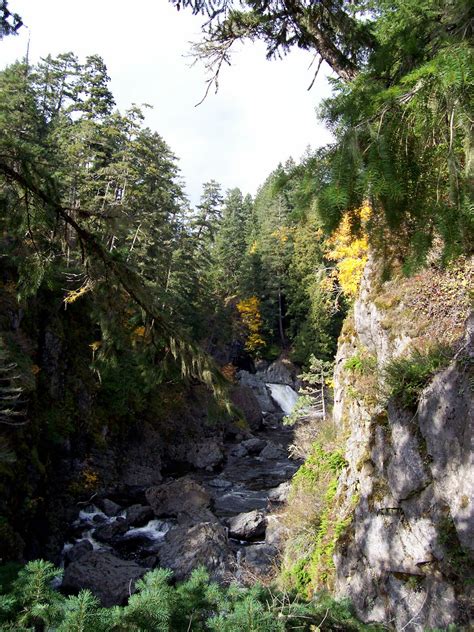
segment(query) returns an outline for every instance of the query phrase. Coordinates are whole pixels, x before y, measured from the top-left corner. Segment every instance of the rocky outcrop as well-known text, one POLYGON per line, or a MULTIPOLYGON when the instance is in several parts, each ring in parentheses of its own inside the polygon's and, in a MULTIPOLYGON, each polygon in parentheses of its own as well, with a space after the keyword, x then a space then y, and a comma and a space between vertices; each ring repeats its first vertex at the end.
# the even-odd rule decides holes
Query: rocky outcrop
MULTIPOLYGON (((343 331, 336 360, 334 414, 336 423, 348 436, 345 455, 348 465, 340 480, 335 503, 349 524, 339 538, 334 558, 337 596, 351 598, 358 614, 364 621, 380 621, 410 632, 433 628, 443 628, 453 623, 466 624, 469 619, 469 575, 472 569, 474 532, 474 475, 472 459, 472 442, 474 413, 472 399, 472 365, 474 347, 472 319, 468 323, 464 342, 454 347, 456 353, 449 366, 435 376, 422 392, 416 409, 408 410, 398 398, 387 400, 383 386, 384 366, 405 353, 413 342, 398 319, 403 308, 398 301, 396 310, 387 302, 382 309, 374 283, 375 273, 369 264, 352 318, 343 331)), ((417 328, 415 314, 411 323, 414 332, 417 328)))
POLYGON ((149 569, 140 566, 134 562, 121 559, 107 552, 92 551, 83 555, 77 560, 71 563, 65 570, 62 588, 65 592, 74 594, 83 589, 89 589, 100 599, 102 606, 109 607, 115 605, 123 605, 134 590, 134 585, 137 579, 141 578, 149 569))

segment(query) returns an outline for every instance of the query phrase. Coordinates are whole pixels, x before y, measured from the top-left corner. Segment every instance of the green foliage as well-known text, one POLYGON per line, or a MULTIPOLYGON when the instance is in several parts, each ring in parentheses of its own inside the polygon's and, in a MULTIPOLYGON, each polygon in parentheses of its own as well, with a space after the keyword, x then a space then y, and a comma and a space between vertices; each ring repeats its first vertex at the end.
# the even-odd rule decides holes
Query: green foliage
POLYGON ((61 574, 50 563, 41 561, 31 562, 21 571, 10 592, 0 595, 0 625, 2 630, 26 631, 39 628, 47 632, 164 632, 212 631, 217 632, 280 632, 297 629, 310 631, 316 623, 325 631, 344 629, 349 631, 377 629, 371 626, 365 626, 356 620, 348 602, 338 602, 325 595, 317 596, 309 603, 289 595, 282 595, 257 584, 249 588, 233 585, 223 587, 210 580, 208 572, 203 568, 195 569, 188 581, 174 586, 170 584, 171 574, 168 570, 158 569, 148 573, 136 583, 136 591, 129 599, 128 604, 122 607, 102 608, 96 598, 87 589, 76 596, 65 597, 50 587, 51 580, 61 574))
POLYGON ((335 230, 343 214, 360 207, 367 198, 374 211, 367 228, 371 242, 387 255, 394 250, 404 258, 406 271, 416 270, 423 262, 435 238, 442 239, 445 260, 471 248, 473 227, 471 178, 472 174, 472 122, 468 121, 473 88, 473 50, 469 42, 472 26, 472 12, 462 0, 446 4, 431 0, 420 2, 409 0, 379 1, 373 18, 373 31, 378 43, 377 48, 352 84, 336 83, 334 96, 326 101, 320 113, 336 134, 337 143, 321 153, 320 178, 324 183, 319 192, 319 210, 328 230, 335 230), (392 236, 391 248, 387 247, 387 234, 392 236))
POLYGON ((298 485, 308 486, 312 489, 321 479, 326 473, 339 474, 346 465, 346 462, 341 452, 337 450, 333 452, 325 450, 323 446, 315 442, 312 447, 311 453, 303 465, 298 470, 293 478, 292 485, 297 487, 298 485))
POLYGON ((289 503, 293 533, 284 555, 281 577, 284 585, 291 585, 302 595, 309 596, 314 591, 331 588, 334 571, 333 554, 337 541, 347 528, 352 520, 352 515, 341 515, 334 502, 340 474, 347 465, 341 450, 328 450, 318 443, 314 443, 310 453, 305 462, 293 477, 289 503), (294 526, 301 506, 303 524, 294 526))
POLYGON ((377 361, 375 357, 371 355, 357 353, 357 354, 348 359, 344 364, 344 368, 351 372, 356 373, 360 375, 365 375, 369 374, 377 369, 377 361))
POLYGON ((8 562, 8 563, 0 565, 0 592, 5 593, 9 592, 11 588, 13 583, 17 578, 18 574, 23 565, 18 562, 8 562))
POLYGON ((416 408, 421 392, 435 374, 448 364, 451 356, 449 349, 442 346, 434 346, 423 352, 415 349, 410 356, 397 358, 388 363, 384 368, 384 377, 389 396, 399 398, 403 405, 411 409, 416 408))

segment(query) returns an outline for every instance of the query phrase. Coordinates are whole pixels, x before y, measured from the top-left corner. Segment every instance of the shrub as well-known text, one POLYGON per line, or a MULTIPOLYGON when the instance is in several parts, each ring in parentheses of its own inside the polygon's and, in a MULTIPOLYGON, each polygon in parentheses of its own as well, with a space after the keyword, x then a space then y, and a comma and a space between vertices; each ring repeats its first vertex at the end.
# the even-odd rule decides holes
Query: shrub
POLYGON ((384 370, 384 377, 389 396, 399 398, 403 405, 409 409, 413 409, 417 406, 421 392, 433 376, 437 372, 444 368, 449 362, 451 356, 448 349, 443 346, 435 346, 430 348, 424 353, 416 349, 413 352, 411 356, 399 358, 393 360, 387 364, 384 370))
POLYGON ((74 596, 65 597, 51 588, 51 581, 61 573, 48 562, 37 560, 28 564, 20 573, 8 594, 0 595, 0 630, 20 632, 39 630, 46 632, 212 632, 283 632, 296 629, 308 632, 315 629, 323 631, 342 630, 352 631, 381 629, 375 626, 367 626, 357 621, 348 601, 337 602, 324 594, 306 602, 292 595, 266 589, 257 584, 251 587, 232 585, 224 587, 210 580, 208 572, 203 568, 196 569, 188 581, 174 586, 170 583, 172 572, 164 569, 156 569, 146 574, 136 585, 136 591, 124 607, 102 608, 96 598, 87 589, 74 596))

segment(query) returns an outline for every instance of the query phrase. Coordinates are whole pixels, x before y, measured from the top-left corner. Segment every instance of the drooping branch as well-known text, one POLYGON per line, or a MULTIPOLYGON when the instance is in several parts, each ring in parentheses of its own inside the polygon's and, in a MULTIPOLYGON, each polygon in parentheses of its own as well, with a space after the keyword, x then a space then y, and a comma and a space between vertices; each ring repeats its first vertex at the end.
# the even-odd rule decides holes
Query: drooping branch
POLYGON ((166 343, 167 351, 180 366, 183 377, 197 379, 205 383, 223 403, 229 406, 226 394, 225 381, 212 360, 196 345, 175 329, 164 316, 162 310, 152 298, 141 277, 124 262, 112 255, 96 236, 72 217, 68 209, 57 200, 54 194, 46 191, 29 178, 8 164, 4 160, 0 160, 0 172, 9 180, 15 183, 53 212, 75 231, 85 254, 92 260, 100 263, 110 277, 114 279, 136 305, 140 307, 155 325, 154 331, 158 331, 166 343))

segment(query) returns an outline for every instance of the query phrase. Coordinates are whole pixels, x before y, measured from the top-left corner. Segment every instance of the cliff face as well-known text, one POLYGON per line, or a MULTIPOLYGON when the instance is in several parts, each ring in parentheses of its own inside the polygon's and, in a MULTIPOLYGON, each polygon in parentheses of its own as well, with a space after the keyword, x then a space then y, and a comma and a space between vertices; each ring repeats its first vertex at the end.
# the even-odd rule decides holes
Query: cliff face
POLYGON ((474 535, 474 476, 472 445, 474 414, 472 397, 474 348, 474 318, 468 318, 467 288, 472 277, 472 265, 465 261, 448 272, 427 271, 410 280, 399 279, 386 283, 379 282, 375 262, 370 261, 365 272, 359 298, 341 336, 336 361, 334 414, 336 423, 347 437, 345 455, 348 465, 340 481, 336 500, 344 513, 352 512, 352 521, 337 543, 335 557, 337 595, 351 598, 363 620, 389 623, 401 630, 419 630, 467 622, 469 618, 469 572, 472 568, 474 535), (416 400, 408 397, 412 385, 407 377, 395 395, 387 386, 389 374, 397 376, 397 359, 416 355, 417 366, 422 367, 434 345, 449 345, 451 359, 444 368, 420 385, 416 400))

